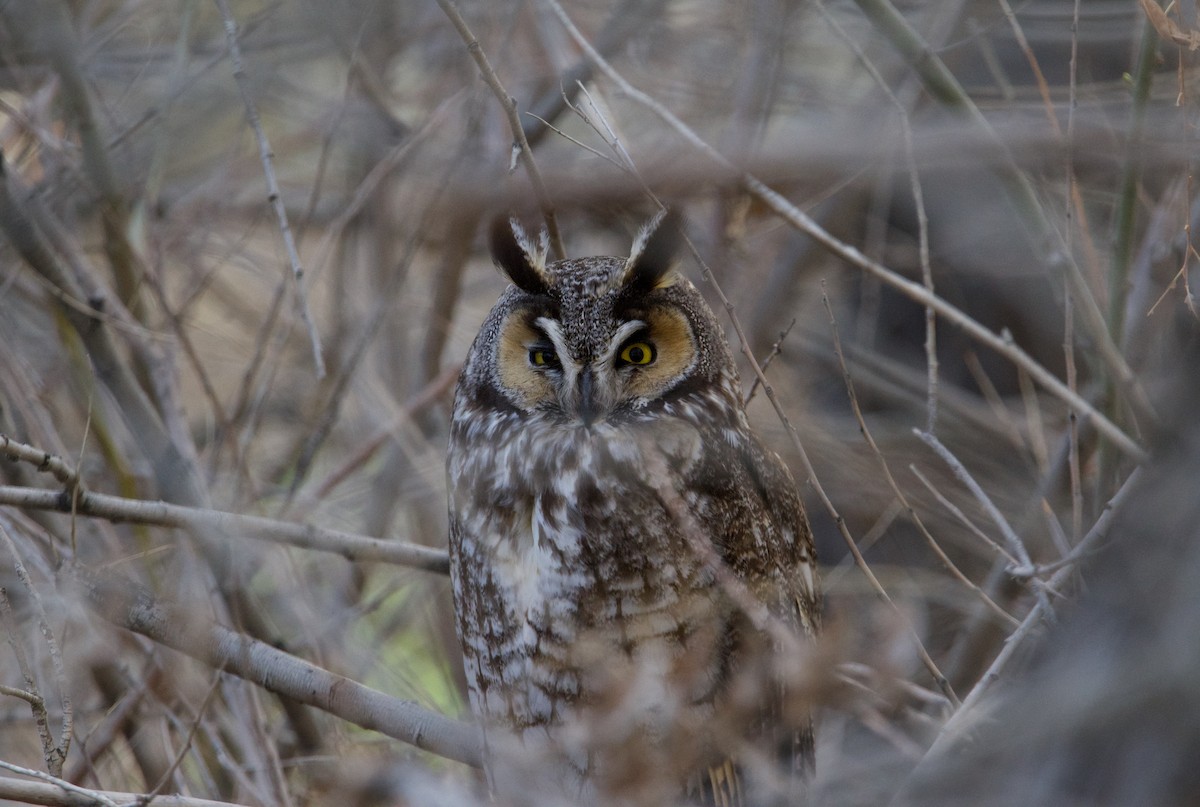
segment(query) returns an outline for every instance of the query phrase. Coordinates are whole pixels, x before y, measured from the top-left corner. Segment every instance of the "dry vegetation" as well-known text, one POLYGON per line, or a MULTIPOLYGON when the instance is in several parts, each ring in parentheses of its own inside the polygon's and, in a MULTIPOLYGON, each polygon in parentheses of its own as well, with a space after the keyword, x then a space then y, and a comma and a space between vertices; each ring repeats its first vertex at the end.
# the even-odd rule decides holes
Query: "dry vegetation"
POLYGON ((1176 804, 1195 797, 1200 753, 1200 503, 1195 410, 1200 364, 1188 270, 1200 200, 1191 178, 1197 148, 1193 18, 1154 13, 1162 43, 1135 2, 923 3, 676 0, 251 2, 17 0, 0 5, 0 541, 0 800, 47 804, 129 803, 152 792, 156 804, 477 804, 478 739, 467 722, 445 571, 443 452, 455 368, 502 283, 482 250, 482 224, 504 209, 540 213, 570 255, 619 252, 660 199, 686 209, 695 250, 685 268, 728 317, 756 420, 802 481, 828 582, 817 771, 814 804, 1176 804))

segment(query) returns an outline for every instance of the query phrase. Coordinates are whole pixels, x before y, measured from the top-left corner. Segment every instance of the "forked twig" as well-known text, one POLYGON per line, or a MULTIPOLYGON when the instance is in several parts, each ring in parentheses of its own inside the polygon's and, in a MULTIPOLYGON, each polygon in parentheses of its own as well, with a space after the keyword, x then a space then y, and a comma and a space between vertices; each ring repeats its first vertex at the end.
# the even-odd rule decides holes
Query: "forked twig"
MULTIPOLYGON (((913 433, 936 453, 951 469, 954 474, 971 492, 993 521, 1008 544, 1010 549, 1023 566, 1033 567, 1033 563, 1024 543, 987 494, 962 463, 935 435, 914 428, 913 433)), ((1041 580, 1032 580, 1040 604, 1048 616, 1053 614, 1046 586, 1041 580)))
MULTIPOLYGON (((1000 676, 1017 651, 1040 622, 1049 615, 1043 600, 1035 603, 1020 625, 1006 640, 1002 649, 962 702, 961 706, 942 727, 917 770, 910 774, 910 781, 920 775, 919 771, 933 759, 948 751, 950 746, 960 739, 973 709, 992 685, 1000 676)), ((1136 468, 1106 505, 1100 516, 1076 548, 1075 561, 1092 552, 1107 535, 1117 514, 1133 491, 1142 474, 1142 468, 1136 468)), ((1049 588, 1059 588, 1076 572, 1072 563, 1061 567, 1048 581, 1049 588)))
POLYGON ((999 618, 1014 627, 1019 624, 1018 620, 1000 606, 957 567, 936 541, 894 478, 886 460, 873 437, 862 413, 842 349, 836 321, 827 296, 823 293, 822 298, 830 320, 834 350, 841 370, 853 413, 862 435, 879 463, 888 484, 913 523, 939 560, 949 573, 982 600, 985 605, 999 618))
MULTIPOLYGON (((782 348, 782 344, 794 326, 797 320, 794 316, 786 328, 781 331, 778 337, 772 345, 768 354, 761 364, 761 368, 764 374, 772 362, 781 352, 782 348)), ((750 389, 745 398, 744 404, 748 404, 753 400, 760 385, 760 379, 756 376, 753 381, 750 389)))

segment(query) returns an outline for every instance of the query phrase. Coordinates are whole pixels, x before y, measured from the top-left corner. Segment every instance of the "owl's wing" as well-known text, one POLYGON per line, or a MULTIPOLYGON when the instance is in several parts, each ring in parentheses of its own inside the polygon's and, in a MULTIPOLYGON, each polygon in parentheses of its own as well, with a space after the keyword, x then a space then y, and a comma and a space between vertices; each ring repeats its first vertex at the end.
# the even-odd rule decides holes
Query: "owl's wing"
POLYGON ((807 635, 814 636, 819 632, 823 607, 817 565, 815 544, 802 500, 791 472, 776 453, 764 447, 752 433, 740 448, 741 462, 766 509, 773 529, 767 542, 772 556, 767 562, 778 575, 783 589, 777 593, 783 598, 780 603, 767 603, 791 625, 796 619, 807 635))
MULTIPOLYGON (((760 594, 776 618, 812 638, 820 631, 822 604, 813 536, 794 478, 779 456, 762 445, 754 434, 748 434, 743 442, 729 447, 733 456, 722 457, 726 472, 739 479, 733 495, 743 500, 734 510, 743 512, 746 521, 726 523, 722 549, 727 563, 750 588, 760 594), (744 540, 748 526, 755 540, 744 540)), ((815 764, 814 734, 810 718, 783 720, 788 695, 785 682, 778 682, 762 705, 760 739, 765 749, 774 749, 781 764, 800 777, 810 774, 815 764)), ((700 797, 706 804, 737 805, 746 803, 742 767, 733 760, 722 760, 700 776, 700 797)), ((729 627, 735 632, 750 630, 746 620, 738 619, 729 627)), ((749 641, 748 646, 764 647, 762 642, 749 641)))

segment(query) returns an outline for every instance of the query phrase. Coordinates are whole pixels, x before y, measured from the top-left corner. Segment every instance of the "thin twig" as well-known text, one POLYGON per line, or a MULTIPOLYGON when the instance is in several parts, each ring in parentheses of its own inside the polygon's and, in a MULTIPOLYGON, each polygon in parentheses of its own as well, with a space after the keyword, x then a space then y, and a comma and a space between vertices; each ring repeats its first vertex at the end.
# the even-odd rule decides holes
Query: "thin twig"
POLYGON ((183 742, 177 751, 168 769, 164 772, 155 786, 144 796, 138 799, 140 805, 145 805, 162 793, 178 768, 190 748, 199 725, 219 689, 222 674, 219 670, 214 674, 213 679, 195 716, 185 735, 183 742))
MULTIPOLYGON (((534 113, 528 112, 526 114, 542 123, 546 130, 551 131, 569 142, 602 159, 608 162, 621 171, 625 171, 628 169, 612 157, 585 143, 565 132, 548 121, 535 115, 534 113)), ((577 112, 576 107, 568 103, 569 108, 577 112)))
MULTIPOLYGON (((957 457, 934 435, 914 428, 913 433, 937 453, 940 458, 949 466, 954 474, 971 492, 993 521, 1008 544, 1010 549, 1022 565, 1032 567, 1033 563, 1024 543, 987 494, 957 457)), ((1039 601, 1048 616, 1053 613, 1045 585, 1039 580, 1034 580, 1034 587, 1039 601)))
POLYGON ((4 526, 0 522, 0 538, 11 556, 14 569, 31 602, 39 630, 46 645, 62 714, 61 730, 58 742, 44 749, 47 769, 52 776, 59 776, 68 753, 73 735, 74 712, 60 646, 50 626, 49 620, 41 598, 22 560, 15 544, 4 526))
POLYGON ((1026 447, 1027 438, 1014 421, 1008 409, 995 386, 982 366, 976 353, 972 350, 968 350, 963 357, 964 363, 980 390, 992 411, 995 420, 999 422, 1007 433, 1014 446, 1022 448, 1026 447))
POLYGON ((453 0, 437 0, 439 5, 455 27, 480 71, 482 77, 503 108, 514 140, 514 145, 525 168, 544 217, 552 248, 558 258, 566 258, 566 253, 557 222, 557 217, 521 122, 516 100, 508 94, 475 36, 462 16, 453 0))
POLYGON ((436 402, 457 379, 461 371, 461 364, 455 364, 446 368, 420 392, 407 402, 388 424, 382 427, 356 450, 349 453, 339 466, 325 477, 311 494, 305 493, 302 498, 313 501, 322 500, 352 473, 370 460, 381 447, 407 422, 436 402))
MULTIPOLYGON (((445 552, 413 544, 385 540, 313 526, 207 509, 193 508, 156 501, 136 500, 92 492, 87 492, 79 498, 76 510, 78 515, 166 527, 178 527, 230 537, 249 538, 336 554, 352 561, 369 561, 390 563, 443 574, 448 574, 449 562, 445 552)), ((55 491, 23 487, 0 486, 0 504, 21 508, 70 513, 72 505, 71 498, 55 491)))
MULTIPOLYGON (((787 327, 781 331, 778 337, 772 345, 768 354, 761 364, 761 368, 764 374, 772 362, 781 352, 782 344, 794 326, 797 320, 794 316, 787 327)), ((753 381, 750 389, 745 398, 744 404, 748 405, 753 399, 760 385, 757 375, 753 381)))
POLYGON ((1026 428, 1030 447, 1033 453, 1037 469, 1040 474, 1044 474, 1048 468, 1049 454, 1046 442, 1041 408, 1036 391, 1028 374, 1018 368, 1017 378, 1023 406, 1025 410, 1026 428))
POLYGON ((4 627, 7 640, 27 689, 18 691, 29 695, 16 695, 18 689, 5 694, 13 694, 29 703, 48 768, 53 755, 54 743, 49 724, 49 717, 45 705, 45 699, 39 694, 32 666, 21 640, 16 620, 6 589, 0 586, 0 626, 4 627))
POLYGON ((1111 337, 1118 344, 1122 341, 1128 274, 1133 247, 1133 234, 1136 211, 1139 205, 1138 194, 1143 161, 1141 140, 1158 54, 1158 37, 1154 27, 1147 19, 1142 21, 1142 29, 1135 66, 1132 72, 1133 92, 1127 131, 1125 135, 1125 158, 1119 186, 1117 203, 1113 223, 1111 262, 1108 280, 1109 302, 1107 321, 1111 337))
POLYGON ((988 536, 967 517, 963 511, 936 488, 930 480, 914 465, 910 464, 909 469, 926 487, 937 500, 959 520, 970 532, 978 537, 987 545, 1014 567, 1018 565, 1017 559, 1001 545, 988 536))
POLYGON ((947 464, 955 475, 972 493, 1004 537, 1013 555, 1023 564, 1032 565, 1029 554, 1023 542, 986 493, 957 457, 934 435, 914 428, 913 433, 937 453, 940 458, 947 464))
POLYGON ((256 105, 250 91, 249 83, 242 58, 236 21, 226 0, 214 0, 222 17, 235 80, 238 86, 246 111, 248 122, 255 135, 268 189, 268 200, 274 211, 287 253, 295 288, 297 307, 302 321, 306 327, 314 361, 315 375, 318 380, 325 376, 325 368, 320 337, 310 312, 304 282, 304 273, 274 169, 274 154, 262 125, 256 105))

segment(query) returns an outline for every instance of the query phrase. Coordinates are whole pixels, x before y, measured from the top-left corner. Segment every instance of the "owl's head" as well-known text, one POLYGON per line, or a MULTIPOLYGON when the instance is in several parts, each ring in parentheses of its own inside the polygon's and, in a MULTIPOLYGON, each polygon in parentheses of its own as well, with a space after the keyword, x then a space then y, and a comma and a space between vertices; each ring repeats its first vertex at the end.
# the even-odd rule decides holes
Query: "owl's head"
POLYGON ((593 257, 546 263, 546 238, 535 244, 514 221, 498 221, 491 230, 492 259, 514 284, 497 302, 477 339, 463 377, 475 385, 476 396, 494 406, 504 405, 528 414, 541 414, 559 423, 587 427, 599 422, 618 422, 701 395, 737 400, 736 371, 719 325, 695 287, 674 268, 683 224, 678 215, 659 213, 636 237, 629 258, 593 257))

